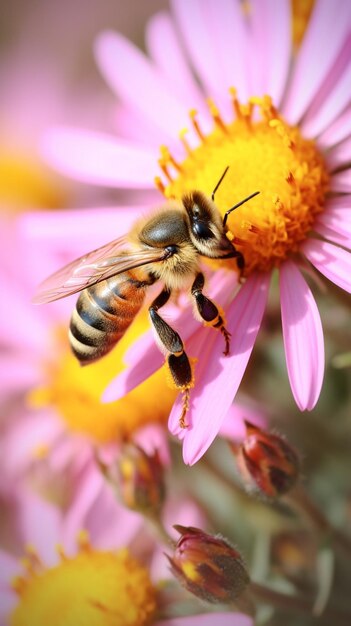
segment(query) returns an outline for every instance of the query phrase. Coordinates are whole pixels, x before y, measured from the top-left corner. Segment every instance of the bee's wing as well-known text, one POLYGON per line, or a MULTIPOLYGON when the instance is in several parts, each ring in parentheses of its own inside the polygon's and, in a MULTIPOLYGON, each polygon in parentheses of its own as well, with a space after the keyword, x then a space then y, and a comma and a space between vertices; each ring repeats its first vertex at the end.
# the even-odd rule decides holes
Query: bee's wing
POLYGON ((39 285, 38 290, 32 301, 35 304, 47 303, 73 294, 113 276, 136 267, 163 260, 167 255, 164 249, 148 248, 138 250, 128 251, 128 242, 125 237, 121 237, 79 258, 65 266, 47 278, 39 285))

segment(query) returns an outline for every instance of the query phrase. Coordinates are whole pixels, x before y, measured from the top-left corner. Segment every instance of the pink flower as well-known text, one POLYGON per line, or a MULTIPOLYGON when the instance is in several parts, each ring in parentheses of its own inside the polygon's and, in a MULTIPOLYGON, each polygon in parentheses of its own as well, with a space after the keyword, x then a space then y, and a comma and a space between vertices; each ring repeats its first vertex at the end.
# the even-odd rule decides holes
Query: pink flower
MULTIPOLYGON (((183 192, 197 187, 209 194, 227 165, 231 167, 215 198, 222 214, 237 201, 258 190, 261 194, 231 215, 228 221, 235 245, 244 254, 246 282, 238 291, 234 272, 210 277, 208 293, 213 282, 219 304, 225 304, 227 328, 232 335, 230 357, 222 356, 223 338, 209 329, 196 330, 187 313, 179 311, 176 322, 183 323, 188 354, 201 357, 195 369, 196 382, 187 416, 188 429, 178 427, 182 398, 178 399, 169 418, 170 431, 183 439, 185 463, 196 462, 215 438, 240 384, 262 322, 273 269, 279 270, 282 327, 288 375, 295 400, 301 410, 311 410, 318 400, 324 375, 324 347, 321 320, 313 295, 300 269, 317 270, 347 292, 351 291, 350 220, 350 194, 351 116, 349 92, 351 43, 349 30, 351 7, 347 0, 340 0, 332 6, 328 0, 317 1, 300 48, 295 53, 292 48, 290 1, 276 3, 269 0, 252 2, 250 14, 245 16, 239 4, 229 0, 222 3, 177 0, 171 3, 172 13, 158 13, 146 26, 148 57, 117 33, 105 32, 97 39, 95 51, 99 67, 120 102, 116 112, 117 137, 80 130, 54 129, 45 144, 46 154, 60 170, 80 180, 96 184, 147 190, 153 187, 158 147, 162 145, 160 163, 164 177, 156 182, 165 195, 180 198, 183 192), (184 127, 189 124, 189 108, 191 112, 190 132, 185 136, 184 127), (323 45, 332 24, 333 38, 323 45), (183 145, 177 139, 180 132, 183 145)), ((106 401, 120 397, 160 366, 161 358, 146 335, 129 351, 129 368, 104 392, 106 401)))
MULTIPOLYGON (((162 592, 156 592, 156 587, 164 572, 162 567, 151 573, 153 560, 159 561, 159 547, 145 532, 142 543, 140 537, 141 528, 135 526, 133 514, 121 509, 118 531, 110 532, 115 520, 111 520, 109 508, 105 502, 99 502, 99 515, 91 516, 87 511, 67 527, 67 520, 57 507, 43 500, 19 485, 12 494, 11 498, 15 505, 15 511, 8 520, 9 530, 6 547, 0 547, 0 619, 2 624, 47 623, 47 617, 54 609, 57 623, 62 625, 77 612, 77 619, 95 610, 133 610, 149 617, 151 623, 157 626, 194 626, 210 623, 209 618, 212 614, 161 620, 156 619, 156 610, 161 610, 162 592), (111 578, 115 581, 112 595, 106 594, 111 578), (139 550, 133 544, 138 529, 139 535, 139 550), (74 596, 69 592, 74 581, 74 596), (52 587, 52 575, 55 581, 52 587), (10 548, 15 545, 15 552, 10 548), (99 576, 93 574, 97 570, 99 576)), ((219 613, 215 615, 219 624, 228 625, 251 626, 252 620, 244 615, 232 613, 219 613)), ((181 515, 186 512, 184 506, 180 516, 197 522, 199 518, 193 515, 181 515)), ((122 622, 117 618, 116 624, 125 624, 125 613, 122 622)), ((145 623, 141 619, 135 623, 145 623)))

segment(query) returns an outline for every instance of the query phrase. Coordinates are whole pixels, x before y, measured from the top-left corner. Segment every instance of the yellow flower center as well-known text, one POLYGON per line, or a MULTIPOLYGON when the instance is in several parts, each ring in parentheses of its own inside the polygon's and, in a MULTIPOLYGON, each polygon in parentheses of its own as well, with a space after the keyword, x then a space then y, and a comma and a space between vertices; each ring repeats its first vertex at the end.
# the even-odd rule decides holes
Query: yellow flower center
POLYGON ((149 578, 147 570, 125 549, 115 552, 93 550, 86 537, 82 535, 78 554, 73 558, 68 558, 61 549, 61 562, 55 567, 46 570, 32 548, 24 562, 27 571, 25 575, 17 578, 12 583, 19 597, 19 601, 10 618, 10 626, 146 626, 153 622, 156 610, 156 592, 149 578))
POLYGON ((0 204, 5 208, 14 211, 19 211, 30 208, 58 208, 63 206, 68 202, 68 184, 56 174, 50 171, 48 167, 32 154, 16 149, 8 148, 3 144, 0 150, 0 204))
POLYGON ((229 235, 237 249, 243 253, 245 260, 245 277, 256 271, 266 271, 278 266, 285 260, 298 251, 301 243, 312 229, 316 217, 323 209, 329 179, 324 162, 314 142, 303 138, 298 128, 290 126, 284 121, 272 104, 270 97, 252 98, 246 106, 239 104, 234 88, 231 92, 235 117, 234 121, 225 124, 213 102, 208 102, 215 126, 210 134, 204 135, 196 118, 196 111, 191 112, 192 123, 200 141, 196 148, 191 149, 185 137, 186 130, 181 132, 181 139, 188 155, 183 162, 177 163, 165 146, 161 148, 160 166, 168 180, 166 187, 158 177, 156 183, 166 197, 180 198, 187 191, 198 189, 210 195, 228 165, 229 169, 216 193, 215 201, 222 215, 232 206, 256 191, 261 193, 229 215, 228 223, 229 235))
POLYGON ((101 397, 106 387, 124 368, 123 358, 126 350, 141 333, 148 328, 146 314, 137 317, 112 352, 98 361, 85 367, 81 367, 74 356, 67 351, 55 355, 55 360, 47 373, 47 385, 31 393, 29 397, 30 404, 36 406, 54 406, 71 431, 84 434, 97 443, 106 443, 121 440, 130 435, 139 428, 150 423, 166 423, 170 411, 177 391, 168 387, 163 367, 121 399, 107 404, 101 403, 101 397))

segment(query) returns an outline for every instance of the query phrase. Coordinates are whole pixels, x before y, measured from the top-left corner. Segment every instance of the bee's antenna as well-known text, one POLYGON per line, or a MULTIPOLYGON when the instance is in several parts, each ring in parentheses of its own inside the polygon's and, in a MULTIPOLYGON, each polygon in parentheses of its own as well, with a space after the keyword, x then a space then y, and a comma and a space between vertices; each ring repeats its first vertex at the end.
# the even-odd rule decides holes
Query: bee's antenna
MULTIPOLYGON (((223 227, 225 227, 229 214, 236 209, 260 193, 261 192, 257 191, 256 192, 250 195, 243 200, 237 204, 235 205, 226 212, 223 219, 223 227)), ((223 177, 227 170, 226 170, 221 179, 219 182, 220 183, 223 178, 223 177)), ((218 189, 218 184, 217 187, 218 189)))
POLYGON ((211 198, 213 202, 214 200, 216 191, 217 191, 225 176, 229 168, 229 166, 227 166, 220 178, 215 187, 212 193, 211 198))

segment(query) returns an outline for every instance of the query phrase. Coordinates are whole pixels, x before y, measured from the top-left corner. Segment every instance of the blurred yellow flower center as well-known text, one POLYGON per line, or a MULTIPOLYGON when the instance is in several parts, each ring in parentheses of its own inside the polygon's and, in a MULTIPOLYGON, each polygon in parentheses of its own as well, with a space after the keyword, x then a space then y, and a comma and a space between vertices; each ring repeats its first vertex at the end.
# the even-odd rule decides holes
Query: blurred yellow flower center
POLYGON ((56 174, 50 171, 48 167, 35 156, 29 152, 8 148, 3 144, 0 149, 0 204, 7 209, 14 211, 20 211, 25 209, 56 208, 64 206, 67 202, 68 184, 56 174))
POLYGON ((139 428, 150 423, 166 423, 170 411, 177 392, 168 386, 163 367, 121 399, 107 404, 101 403, 101 397, 107 386, 125 367, 123 358, 127 349, 148 327, 147 316, 143 313, 137 317, 112 352, 95 363, 82 368, 76 359, 68 350, 55 355, 54 363, 46 373, 47 385, 31 393, 29 400, 30 404, 36 406, 54 406, 71 431, 84 434, 97 443, 106 443, 120 440, 130 435, 139 428))
POLYGON ((82 535, 78 554, 73 558, 69 558, 61 552, 61 562, 55 567, 46 570, 35 552, 30 550, 24 562, 27 571, 25 575, 16 578, 12 583, 19 597, 19 601, 10 618, 10 626, 147 626, 153 623, 156 609, 156 593, 149 578, 147 570, 125 549, 115 552, 93 550, 86 537, 82 535))
POLYGON ((203 133, 197 119, 195 110, 191 112, 192 123, 200 141, 196 148, 190 148, 183 131, 181 136, 187 155, 183 162, 177 163, 165 146, 161 148, 160 166, 167 179, 166 187, 158 177, 155 182, 166 197, 182 198, 183 193, 197 188, 210 195, 228 165, 229 169, 215 196, 215 202, 223 216, 230 207, 257 191, 261 193, 229 215, 228 223, 230 237, 238 250, 243 253, 245 260, 245 277, 256 271, 266 271, 278 266, 298 250, 301 243, 312 229, 316 216, 323 211, 325 196, 328 186, 328 176, 324 162, 313 141, 303 138, 298 128, 289 126, 280 116, 268 96, 261 98, 251 98, 246 106, 239 104, 234 88, 231 92, 235 117, 234 121, 225 124, 213 102, 208 102, 214 122, 213 131, 207 135, 203 133))

